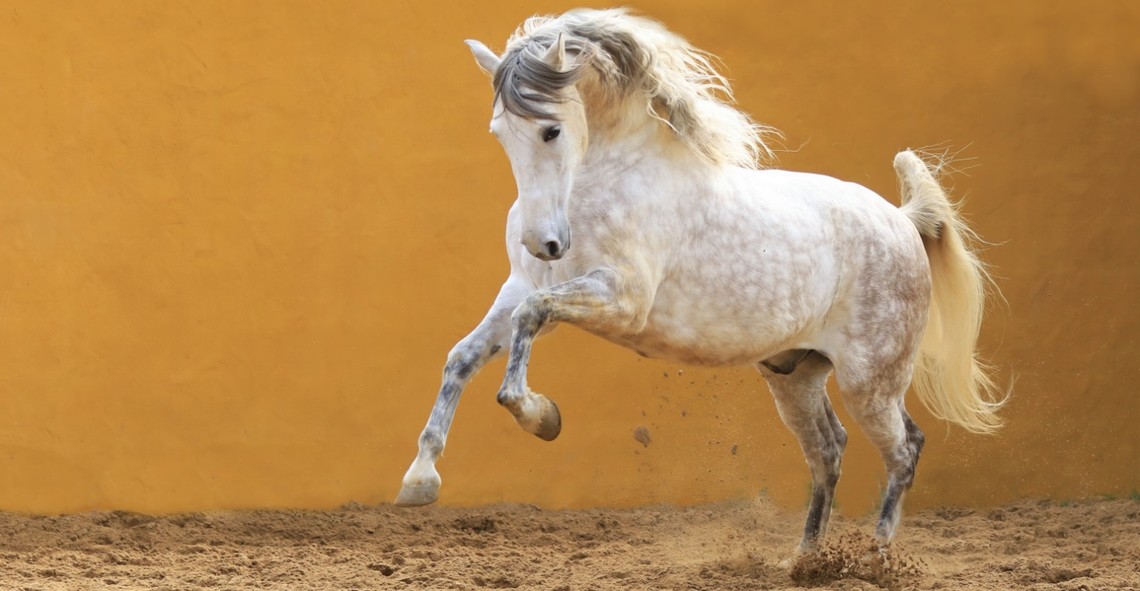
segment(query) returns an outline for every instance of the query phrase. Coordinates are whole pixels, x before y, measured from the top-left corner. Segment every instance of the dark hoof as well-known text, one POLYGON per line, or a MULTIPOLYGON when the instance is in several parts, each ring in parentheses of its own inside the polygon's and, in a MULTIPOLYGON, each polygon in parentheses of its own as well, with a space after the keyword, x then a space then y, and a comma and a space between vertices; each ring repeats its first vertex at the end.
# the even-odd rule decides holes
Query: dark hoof
POLYGON ((541 419, 537 429, 534 433, 537 437, 546 441, 552 441, 558 437, 561 431, 562 423, 559 409, 555 403, 547 398, 543 397, 544 402, 541 419))

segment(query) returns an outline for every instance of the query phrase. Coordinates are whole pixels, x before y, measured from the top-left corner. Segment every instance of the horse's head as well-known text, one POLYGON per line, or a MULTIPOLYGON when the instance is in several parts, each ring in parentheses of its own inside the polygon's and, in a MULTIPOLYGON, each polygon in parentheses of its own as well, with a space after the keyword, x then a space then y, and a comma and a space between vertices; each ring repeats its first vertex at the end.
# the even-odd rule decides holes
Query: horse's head
POLYGON ((571 233, 566 213, 575 171, 585 154, 589 140, 585 108, 574 82, 580 75, 587 55, 578 47, 574 47, 569 58, 565 38, 559 35, 544 46, 535 44, 514 48, 501 58, 476 40, 467 42, 481 68, 492 76, 496 96, 490 128, 502 145, 510 162, 518 189, 518 202, 523 225, 522 243, 533 256, 543 260, 559 260, 570 247, 571 233))
POLYGON ((760 125, 730 105, 732 94, 726 79, 713 68, 710 57, 654 21, 634 16, 622 9, 594 10, 580 9, 556 17, 531 17, 509 38, 506 52, 500 57, 478 41, 467 41, 478 63, 492 78, 495 99, 491 129, 501 142, 510 160, 518 188, 518 202, 523 224, 522 241, 531 254, 543 260, 561 259, 571 244, 566 212, 578 166, 585 160, 588 144, 596 153, 587 162, 607 158, 607 148, 619 157, 640 151, 637 142, 677 142, 688 147, 704 165, 757 168, 759 158, 772 155, 762 136, 774 130, 760 125), (588 127, 585 103, 590 109, 588 127))

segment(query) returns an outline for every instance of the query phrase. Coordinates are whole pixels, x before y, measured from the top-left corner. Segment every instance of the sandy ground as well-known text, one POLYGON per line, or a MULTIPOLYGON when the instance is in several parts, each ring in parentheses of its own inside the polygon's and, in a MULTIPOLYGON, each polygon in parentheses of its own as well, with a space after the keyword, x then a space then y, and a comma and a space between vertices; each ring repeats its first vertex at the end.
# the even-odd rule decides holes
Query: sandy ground
POLYGON ((984 510, 946 508, 907 515, 887 562, 867 561, 871 520, 835 518, 825 551, 790 568, 782 563, 795 545, 802 515, 757 500, 685 508, 661 507, 621 510, 550 511, 518 505, 465 509, 443 507, 405 509, 351 505, 334 511, 238 511, 153 517, 118 512, 52 517, 0 514, 0 589, 120 589, 209 590, 282 589, 443 589, 518 588, 556 591, 638 589, 719 590, 825 588, 837 589, 1074 590, 1140 589, 1140 502, 1131 499, 1060 504, 1042 501, 984 510))

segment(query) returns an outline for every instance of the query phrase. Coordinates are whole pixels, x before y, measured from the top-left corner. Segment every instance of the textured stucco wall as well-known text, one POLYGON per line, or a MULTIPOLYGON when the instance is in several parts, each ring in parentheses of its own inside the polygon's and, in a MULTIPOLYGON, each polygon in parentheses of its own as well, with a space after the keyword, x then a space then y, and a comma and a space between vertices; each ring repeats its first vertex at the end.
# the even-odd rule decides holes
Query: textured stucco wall
MULTIPOLYGON (((461 40, 478 37, 498 50, 513 27, 529 14, 570 8, 565 2, 203 2, 14 2, 0 11, 0 509, 50 512, 108 508, 154 511, 261 506, 330 506, 351 500, 377 502, 393 498, 433 399, 445 353, 481 316, 506 271, 502 224, 515 190, 506 159, 487 131, 490 93, 461 40)), ((1017 386, 1003 433, 986 439, 947 429, 910 404, 929 438, 910 506, 944 503, 983 505, 1027 496, 1074 497, 1140 488, 1137 312, 1140 161, 1140 9, 1133 3, 970 2, 946 4, 892 3, 668 2, 633 4, 724 59, 743 108, 787 134, 783 167, 827 173, 865 184, 895 201, 891 157, 900 148, 945 142, 964 149, 966 174, 951 179, 969 217, 994 247, 987 252, 1009 304, 994 309, 984 333, 984 351, 1017 386)), ((700 501, 750 495, 763 488, 783 503, 802 504, 809 480, 796 443, 780 423, 760 377, 749 368, 698 370, 642 359, 569 327, 537 344, 531 384, 559 401, 566 424, 561 439, 547 444, 521 432, 493 399, 503 362, 493 364, 468 388, 443 462, 443 503, 518 501, 554 507, 700 501), (632 437, 640 425, 653 436, 648 448, 632 437)), ((874 506, 883 476, 877 455, 849 421, 853 435, 837 500, 843 510, 860 513, 874 506)))

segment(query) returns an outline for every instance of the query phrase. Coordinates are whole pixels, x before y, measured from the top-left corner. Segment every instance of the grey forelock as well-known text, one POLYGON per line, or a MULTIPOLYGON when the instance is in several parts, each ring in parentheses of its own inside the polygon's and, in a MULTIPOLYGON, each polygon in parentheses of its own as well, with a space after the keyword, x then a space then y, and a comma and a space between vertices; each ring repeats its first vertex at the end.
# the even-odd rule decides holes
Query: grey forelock
POLYGON ((506 110, 520 117, 533 118, 552 118, 553 114, 545 109, 542 105, 563 102, 565 98, 561 90, 577 82, 587 67, 592 50, 588 44, 579 39, 566 39, 567 56, 574 56, 575 65, 567 71, 560 71, 550 66, 543 58, 550 44, 557 41, 557 37, 546 39, 544 35, 535 37, 525 44, 511 48, 504 56, 493 77, 494 100, 500 101, 506 110))

